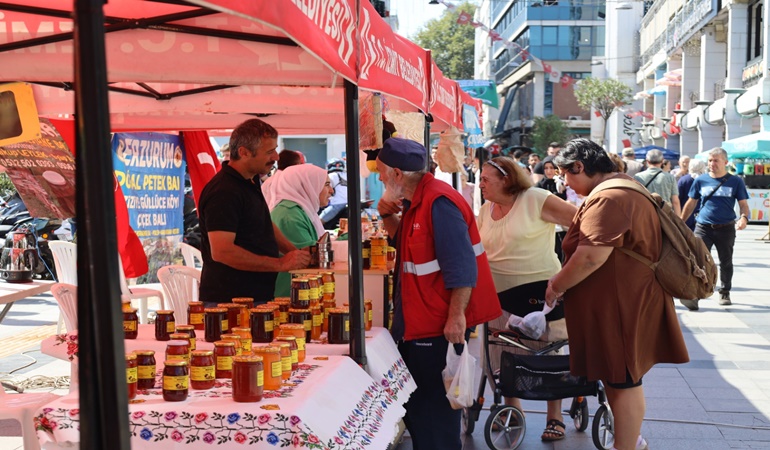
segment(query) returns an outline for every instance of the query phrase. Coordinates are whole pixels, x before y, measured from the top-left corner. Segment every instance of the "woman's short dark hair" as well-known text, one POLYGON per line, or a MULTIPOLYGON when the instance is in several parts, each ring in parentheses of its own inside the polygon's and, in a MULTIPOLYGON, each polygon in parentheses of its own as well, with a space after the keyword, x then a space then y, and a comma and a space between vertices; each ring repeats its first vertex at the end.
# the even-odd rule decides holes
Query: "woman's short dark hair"
POLYGON ((561 169, 571 169, 578 160, 583 164, 586 175, 591 176, 597 173, 610 173, 614 172, 616 168, 615 164, 604 149, 594 142, 584 138, 570 140, 553 160, 555 165, 561 169))

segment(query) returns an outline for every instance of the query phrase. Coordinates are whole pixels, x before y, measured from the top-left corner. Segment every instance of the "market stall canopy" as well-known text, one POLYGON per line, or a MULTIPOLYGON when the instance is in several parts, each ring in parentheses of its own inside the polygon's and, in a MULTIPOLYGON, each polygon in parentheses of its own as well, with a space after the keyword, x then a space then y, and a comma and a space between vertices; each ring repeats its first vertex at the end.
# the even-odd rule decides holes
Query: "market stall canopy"
POLYGON ((458 91, 461 91, 458 84, 454 81, 445 77, 440 69, 433 60, 430 60, 431 68, 430 112, 434 120, 432 127, 432 131, 442 131, 450 127, 454 127, 458 129, 462 129, 461 105, 458 99, 458 91))
POLYGON ((734 159, 739 158, 743 159, 750 158, 757 158, 766 159, 770 158, 770 132, 765 131, 748 135, 722 142, 722 147, 726 150, 730 159, 734 159))
POLYGON ((663 154, 664 159, 673 161, 677 161, 681 155, 678 153, 663 147, 652 145, 648 146, 642 147, 634 149, 636 159, 644 160, 648 151, 653 150, 660 150, 663 154))

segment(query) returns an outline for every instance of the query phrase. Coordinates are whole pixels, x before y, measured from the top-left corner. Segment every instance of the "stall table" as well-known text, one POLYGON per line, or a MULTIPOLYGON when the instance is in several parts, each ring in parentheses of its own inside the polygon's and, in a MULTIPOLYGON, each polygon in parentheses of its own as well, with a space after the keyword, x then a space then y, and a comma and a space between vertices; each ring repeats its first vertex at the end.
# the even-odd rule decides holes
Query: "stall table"
POLYGON ((29 282, 14 283, 0 282, 0 304, 5 305, 0 313, 0 323, 4 319, 14 302, 24 299, 28 297, 41 294, 50 291, 51 287, 55 282, 42 280, 33 280, 29 282))
MULTIPOLYGON (((308 358, 277 391, 266 392, 262 401, 254 403, 237 403, 233 401, 230 380, 219 380, 216 388, 201 391, 191 390, 188 399, 182 402, 167 402, 162 399, 160 377, 154 390, 141 390, 135 399, 129 402, 129 416, 132 448, 187 449, 208 448, 242 448, 245 443, 249 448, 304 447, 318 449, 385 449, 396 435, 397 425, 404 413, 402 396, 394 395, 369 376, 349 357, 316 355, 308 358)), ((35 422, 41 444, 47 448, 66 447, 79 444, 79 399, 77 393, 71 393, 46 405, 36 413, 35 422)), ((389 378, 388 382, 393 386, 405 385, 408 372, 404 371, 389 378)))

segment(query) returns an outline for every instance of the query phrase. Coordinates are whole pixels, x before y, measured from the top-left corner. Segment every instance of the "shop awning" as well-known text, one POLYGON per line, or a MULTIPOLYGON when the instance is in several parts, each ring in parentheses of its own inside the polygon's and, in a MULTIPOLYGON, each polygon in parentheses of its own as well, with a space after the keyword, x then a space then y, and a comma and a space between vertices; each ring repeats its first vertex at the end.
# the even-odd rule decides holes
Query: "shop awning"
POLYGON ((722 146, 728 153, 729 159, 740 158, 770 158, 770 132, 765 131, 722 142, 722 146))

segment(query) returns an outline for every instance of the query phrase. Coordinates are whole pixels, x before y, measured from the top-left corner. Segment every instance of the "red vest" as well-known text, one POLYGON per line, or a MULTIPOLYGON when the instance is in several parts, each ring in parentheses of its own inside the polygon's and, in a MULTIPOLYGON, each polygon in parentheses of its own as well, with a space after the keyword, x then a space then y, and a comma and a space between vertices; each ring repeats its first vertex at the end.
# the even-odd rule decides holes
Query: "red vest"
POLYGON ((469 205, 459 193, 446 183, 436 179, 430 174, 425 174, 417 187, 409 209, 404 215, 399 226, 400 242, 399 253, 403 268, 400 274, 402 307, 405 324, 405 340, 442 336, 448 314, 451 291, 445 288, 439 265, 435 255, 432 215, 432 204, 437 198, 444 196, 451 200, 460 210, 467 224, 471 242, 476 255, 477 271, 476 287, 472 291, 470 300, 465 312, 467 328, 495 319, 502 314, 487 258, 482 246, 474 215, 469 205))

